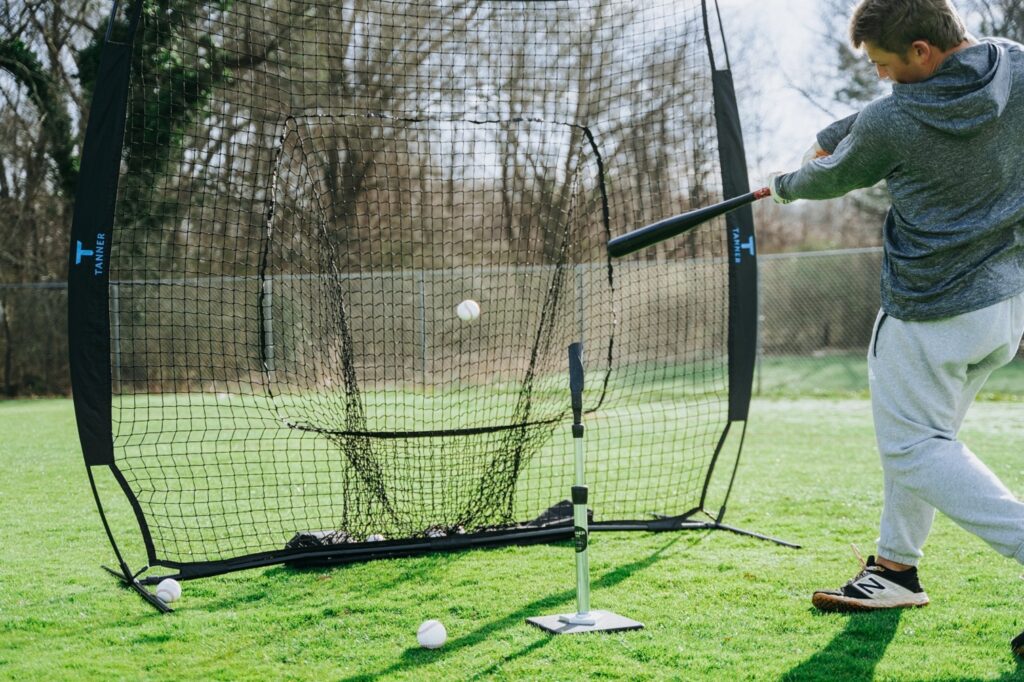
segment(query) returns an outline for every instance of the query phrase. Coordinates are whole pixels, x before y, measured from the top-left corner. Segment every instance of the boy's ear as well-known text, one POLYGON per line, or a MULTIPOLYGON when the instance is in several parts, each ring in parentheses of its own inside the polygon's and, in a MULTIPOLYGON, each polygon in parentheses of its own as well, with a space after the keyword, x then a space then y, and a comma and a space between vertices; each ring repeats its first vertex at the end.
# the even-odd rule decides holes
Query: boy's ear
POLYGON ((927 41, 921 40, 913 42, 911 45, 910 54, 915 57, 920 61, 926 60, 930 55, 932 47, 927 41))

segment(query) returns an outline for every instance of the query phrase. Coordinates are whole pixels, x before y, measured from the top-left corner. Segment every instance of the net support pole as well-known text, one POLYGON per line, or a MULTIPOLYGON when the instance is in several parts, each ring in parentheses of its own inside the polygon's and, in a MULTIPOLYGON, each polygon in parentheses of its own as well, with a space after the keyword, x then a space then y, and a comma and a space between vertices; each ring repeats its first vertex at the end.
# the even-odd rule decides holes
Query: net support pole
POLYGON ((588 543, 589 536, 588 519, 588 490, 585 481, 584 427, 582 423, 582 399, 583 385, 582 344, 578 342, 569 346, 569 371, 573 418, 572 433, 575 446, 575 484, 571 489, 574 523, 574 544, 576 560, 577 588, 577 609, 575 613, 527 618, 527 622, 553 634, 574 634, 586 632, 609 632, 642 629, 643 624, 608 611, 590 611, 590 598, 588 543))
MULTIPOLYGON (((577 613, 573 615, 569 614, 559 616, 559 620, 564 623, 580 625, 593 625, 597 622, 590 612, 590 595, 588 545, 589 531, 587 523, 587 506, 588 490, 585 485, 578 484, 572 487, 572 500, 574 507, 574 544, 576 553, 577 585, 577 613)), ((582 438, 576 440, 578 454, 582 449, 582 438)))

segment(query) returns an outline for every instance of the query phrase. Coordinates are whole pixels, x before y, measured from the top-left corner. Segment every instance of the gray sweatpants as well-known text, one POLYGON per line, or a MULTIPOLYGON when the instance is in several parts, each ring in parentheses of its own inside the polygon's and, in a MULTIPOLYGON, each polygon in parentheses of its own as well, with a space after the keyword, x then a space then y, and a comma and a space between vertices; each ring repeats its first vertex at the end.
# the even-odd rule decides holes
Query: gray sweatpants
POLYGON ((879 312, 868 353, 868 367, 875 429, 884 472, 884 500, 877 554, 887 559, 917 566, 937 509, 996 549, 999 553, 1024 563, 1024 505, 957 437, 967 409, 990 374, 1014 358, 1024 332, 1024 293, 991 306, 953 317, 927 321, 903 321, 879 312))

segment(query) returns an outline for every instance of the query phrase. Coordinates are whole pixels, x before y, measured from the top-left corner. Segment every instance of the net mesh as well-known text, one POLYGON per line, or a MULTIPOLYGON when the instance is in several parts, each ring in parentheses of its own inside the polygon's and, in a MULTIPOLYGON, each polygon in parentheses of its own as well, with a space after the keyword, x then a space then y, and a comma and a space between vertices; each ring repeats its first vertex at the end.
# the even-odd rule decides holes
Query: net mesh
POLYGON ((631 258, 611 263, 604 252, 608 237, 722 198, 709 59, 700 2, 618 0, 389 2, 176 2, 145 2, 135 39, 111 259, 110 302, 115 456, 160 561, 175 564, 228 560, 279 549, 297 533, 320 531, 336 543, 474 533, 531 524, 567 496, 573 473, 566 349, 572 341, 584 342, 588 473, 595 519, 646 519, 653 513, 678 514, 697 509, 728 414, 728 273, 725 228, 720 220, 631 258), (463 322, 454 311, 467 298, 480 303, 480 318, 463 322))

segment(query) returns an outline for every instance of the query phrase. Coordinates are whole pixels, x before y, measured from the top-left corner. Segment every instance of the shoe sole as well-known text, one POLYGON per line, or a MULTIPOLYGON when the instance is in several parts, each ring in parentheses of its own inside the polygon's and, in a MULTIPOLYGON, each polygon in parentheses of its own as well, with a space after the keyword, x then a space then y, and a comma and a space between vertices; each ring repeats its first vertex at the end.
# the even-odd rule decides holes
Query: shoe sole
POLYGON ((922 607, 929 603, 928 597, 924 595, 916 601, 909 601, 905 599, 897 600, 864 600, 823 593, 815 593, 812 597, 812 604, 821 611, 832 612, 859 612, 892 609, 922 607))

